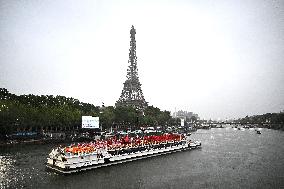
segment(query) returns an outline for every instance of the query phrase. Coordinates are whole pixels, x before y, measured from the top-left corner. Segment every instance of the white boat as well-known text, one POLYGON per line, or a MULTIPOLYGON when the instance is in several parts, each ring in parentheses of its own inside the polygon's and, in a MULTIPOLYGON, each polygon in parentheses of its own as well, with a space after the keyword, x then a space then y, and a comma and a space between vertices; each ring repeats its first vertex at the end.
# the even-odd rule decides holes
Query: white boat
POLYGON ((109 145, 102 146, 100 147, 93 145, 94 143, 86 143, 79 149, 78 145, 75 145, 67 147, 59 147, 52 150, 48 157, 46 166, 50 169, 60 173, 66 174, 108 166, 131 161, 142 159, 155 156, 193 149, 201 147, 201 142, 197 141, 192 141, 180 138, 180 140, 176 140, 157 142, 150 144, 144 144, 143 142, 138 145, 132 146, 128 145, 124 145, 124 147, 120 147, 109 149, 109 145))

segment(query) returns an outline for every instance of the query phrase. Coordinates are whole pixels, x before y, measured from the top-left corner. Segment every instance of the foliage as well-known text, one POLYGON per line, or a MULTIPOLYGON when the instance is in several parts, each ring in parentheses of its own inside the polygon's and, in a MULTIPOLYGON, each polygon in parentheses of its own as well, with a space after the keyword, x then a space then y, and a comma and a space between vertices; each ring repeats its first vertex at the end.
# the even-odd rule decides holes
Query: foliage
POLYGON ((99 114, 99 110, 100 108, 88 103, 83 103, 76 99, 72 98, 67 98, 63 96, 41 95, 42 96, 32 95, 17 95, 9 93, 7 89, 0 88, 0 133, 5 134, 9 134, 18 130, 24 131, 27 130, 54 129, 54 128, 62 130, 66 129, 66 127, 72 127, 76 125, 80 125, 82 115, 88 115, 95 116, 99 114))
POLYGON ((169 111, 161 111, 158 107, 149 106, 142 112, 132 107, 125 107, 121 106, 117 107, 110 106, 106 107, 99 107, 91 104, 80 102, 79 100, 62 96, 44 95, 19 95, 11 94, 6 88, 0 88, 0 135, 10 134, 17 131, 32 131, 55 130, 53 131, 62 130, 69 130, 76 127, 78 128, 81 124, 81 116, 85 115, 94 116, 99 116, 100 118, 101 125, 105 130, 113 126, 126 127, 153 126, 161 126, 175 124, 176 120, 172 118, 169 111))
POLYGON ((267 125, 272 128, 279 129, 280 129, 284 130, 284 112, 279 112, 281 113, 268 113, 260 115, 248 116, 244 117, 246 118, 241 118, 237 120, 236 121, 242 124, 258 124, 267 125))

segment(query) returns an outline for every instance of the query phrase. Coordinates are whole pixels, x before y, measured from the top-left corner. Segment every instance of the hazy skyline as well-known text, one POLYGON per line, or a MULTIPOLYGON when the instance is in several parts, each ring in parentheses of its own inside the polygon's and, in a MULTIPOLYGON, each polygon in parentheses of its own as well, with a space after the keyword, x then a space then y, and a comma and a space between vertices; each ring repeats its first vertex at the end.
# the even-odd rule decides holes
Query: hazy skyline
POLYGON ((7 88, 10 92, 15 94, 60 95, 77 98, 81 101, 99 105, 103 102, 108 106, 113 106, 120 96, 128 65, 128 58, 131 24, 136 28, 137 60, 140 80, 145 99, 152 105, 164 110, 183 110, 192 111, 199 114, 201 118, 212 119, 223 118, 235 118, 284 110, 284 1, 253 0, 249 1, 213 1, 209 0, 201 1, 130 1, 60 1, 38 1, 34 0, 10 1, 0 0, 0 87, 7 88))

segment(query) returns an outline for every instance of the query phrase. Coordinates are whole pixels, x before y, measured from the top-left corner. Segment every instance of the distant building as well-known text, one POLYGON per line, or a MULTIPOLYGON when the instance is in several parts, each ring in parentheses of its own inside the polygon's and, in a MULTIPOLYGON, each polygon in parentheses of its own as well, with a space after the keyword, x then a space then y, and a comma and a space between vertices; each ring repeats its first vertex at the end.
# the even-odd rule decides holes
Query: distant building
POLYGON ((199 114, 192 113, 194 112, 189 112, 181 110, 178 111, 173 113, 173 117, 178 118, 182 118, 188 121, 189 120, 193 117, 194 117, 198 120, 200 119, 198 115, 199 114))

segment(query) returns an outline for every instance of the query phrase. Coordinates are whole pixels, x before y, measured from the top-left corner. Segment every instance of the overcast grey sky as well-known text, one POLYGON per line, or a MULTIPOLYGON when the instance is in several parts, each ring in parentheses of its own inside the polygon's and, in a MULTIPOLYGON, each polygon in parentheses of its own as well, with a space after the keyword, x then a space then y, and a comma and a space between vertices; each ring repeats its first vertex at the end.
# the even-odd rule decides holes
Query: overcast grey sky
POLYGON ((203 118, 236 118, 248 115, 260 114, 270 112, 278 112, 284 108, 284 1, 278 0, 204 0, 170 1, 162 0, 136 1, 132 0, 126 1, 105 1, 28 0, 8 1, 0 0, 0 86, 8 89, 11 93, 20 94, 43 94, 62 95, 76 98, 81 101, 101 105, 101 101, 108 105, 113 105, 120 95, 126 75, 130 37, 129 32, 132 24, 136 27, 137 55, 140 80, 146 101, 150 104, 165 110, 181 109, 196 112, 203 118))

